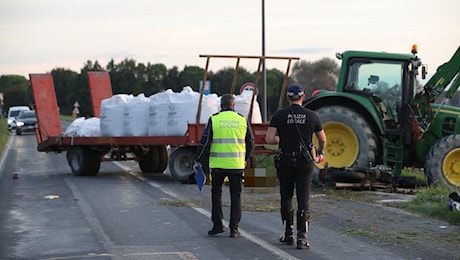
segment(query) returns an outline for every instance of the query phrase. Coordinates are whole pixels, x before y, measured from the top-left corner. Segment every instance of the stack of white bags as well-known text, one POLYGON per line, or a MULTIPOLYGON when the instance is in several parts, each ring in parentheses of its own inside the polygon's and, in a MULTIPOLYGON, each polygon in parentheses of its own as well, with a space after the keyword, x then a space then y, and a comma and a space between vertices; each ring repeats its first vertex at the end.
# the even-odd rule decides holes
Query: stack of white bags
MULTIPOLYGON (((65 131, 64 136, 111 136, 115 137, 126 136, 184 136, 188 128, 188 123, 197 123, 197 115, 200 93, 193 91, 191 87, 187 86, 179 93, 174 92, 170 89, 147 97, 142 93, 136 96, 125 94, 118 94, 101 101, 100 118, 79 118, 73 121, 71 125, 65 131)), ((198 123, 206 123, 211 115, 220 111, 220 97, 215 94, 203 95, 201 106, 201 115, 198 123)), ((236 112, 248 117, 250 110, 250 106, 253 92, 246 90, 240 95, 235 95, 235 99, 236 103, 235 108, 236 112)), ((260 107, 255 97, 253 107, 251 123, 262 123, 260 107)))

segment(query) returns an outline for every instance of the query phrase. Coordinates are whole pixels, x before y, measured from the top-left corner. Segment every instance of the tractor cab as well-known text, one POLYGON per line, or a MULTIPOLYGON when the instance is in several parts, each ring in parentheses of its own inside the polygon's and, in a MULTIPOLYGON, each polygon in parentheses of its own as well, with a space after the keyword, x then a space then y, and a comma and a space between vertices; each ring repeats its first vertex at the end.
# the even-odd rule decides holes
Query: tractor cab
POLYGON ((391 125, 397 125, 400 121, 398 117, 398 111, 401 106, 402 96, 402 86, 405 84, 403 76, 403 68, 405 65, 403 61, 395 61, 381 60, 369 58, 368 59, 359 58, 355 59, 350 59, 346 81, 344 87, 344 92, 348 92, 366 97, 371 98, 379 109, 386 122, 391 122, 391 125))

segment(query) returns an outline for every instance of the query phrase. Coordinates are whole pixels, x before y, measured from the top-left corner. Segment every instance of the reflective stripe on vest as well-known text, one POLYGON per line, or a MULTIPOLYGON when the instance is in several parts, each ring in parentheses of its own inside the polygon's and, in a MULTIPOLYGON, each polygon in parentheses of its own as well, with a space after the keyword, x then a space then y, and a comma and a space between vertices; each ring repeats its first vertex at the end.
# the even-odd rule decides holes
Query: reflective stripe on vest
POLYGON ((247 123, 245 118, 237 113, 232 111, 223 111, 211 117, 212 123, 213 138, 210 150, 210 160, 209 162, 210 168, 231 169, 245 169, 245 160, 246 146, 245 139, 247 128, 247 123))

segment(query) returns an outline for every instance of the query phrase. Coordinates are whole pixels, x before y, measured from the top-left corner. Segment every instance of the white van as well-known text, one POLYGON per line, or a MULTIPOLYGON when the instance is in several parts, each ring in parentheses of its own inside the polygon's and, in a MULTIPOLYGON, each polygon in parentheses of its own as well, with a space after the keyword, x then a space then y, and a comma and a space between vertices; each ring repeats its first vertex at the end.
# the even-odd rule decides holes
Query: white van
POLYGON ((9 108, 7 118, 8 126, 8 130, 12 130, 16 127, 15 123, 15 119, 19 114, 20 111, 24 111, 24 110, 28 111, 31 109, 27 106, 13 106, 9 108))

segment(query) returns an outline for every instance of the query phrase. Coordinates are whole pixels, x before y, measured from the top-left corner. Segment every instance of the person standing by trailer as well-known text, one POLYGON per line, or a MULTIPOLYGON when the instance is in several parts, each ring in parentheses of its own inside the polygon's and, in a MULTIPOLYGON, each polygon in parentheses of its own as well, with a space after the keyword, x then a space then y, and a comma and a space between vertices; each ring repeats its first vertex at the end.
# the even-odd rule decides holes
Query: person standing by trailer
POLYGON ((234 111, 235 107, 235 97, 230 94, 224 94, 221 98, 221 111, 211 116, 208 121, 203 133, 196 151, 195 162, 193 167, 197 173, 198 164, 203 162, 209 153, 209 167, 211 171, 212 199, 212 214, 211 219, 213 223, 212 229, 208 231, 208 235, 214 235, 225 232, 225 229, 222 222, 223 218, 222 205, 222 188, 225 178, 228 177, 231 201, 229 226, 230 230, 230 237, 239 237, 240 233, 238 229, 241 216, 241 197, 243 173, 247 161, 250 157, 254 144, 254 137, 250 126, 246 118, 242 115, 234 111))
POLYGON ((273 114, 265 137, 266 143, 273 144, 279 143, 279 153, 274 156, 280 190, 281 202, 281 218, 285 228, 284 235, 280 238, 280 242, 290 245, 294 244, 294 210, 292 201, 294 189, 296 190, 297 204, 297 249, 306 249, 310 247, 307 237, 308 228, 310 220, 309 200, 310 186, 313 170, 314 162, 320 162, 324 160, 324 153, 322 152, 326 144, 326 136, 322 127, 321 121, 316 113, 301 106, 305 97, 303 88, 298 85, 290 85, 287 91, 287 98, 289 103, 289 107, 279 110, 273 114), (315 152, 312 149, 312 136, 314 132, 319 141, 318 148, 315 152))

